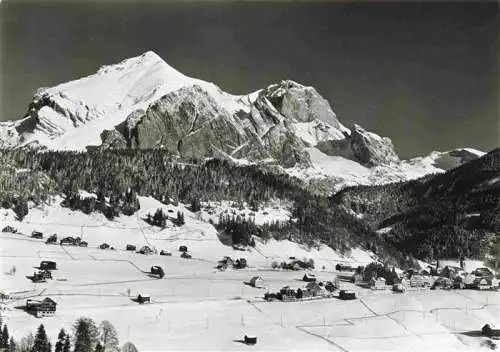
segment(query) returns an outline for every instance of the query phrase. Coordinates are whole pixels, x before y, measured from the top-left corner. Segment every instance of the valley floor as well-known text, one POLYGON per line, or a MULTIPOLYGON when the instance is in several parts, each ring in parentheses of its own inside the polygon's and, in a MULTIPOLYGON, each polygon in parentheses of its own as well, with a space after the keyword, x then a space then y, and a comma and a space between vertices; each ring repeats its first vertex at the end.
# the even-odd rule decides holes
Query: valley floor
MULTIPOLYGON (((461 291, 419 291, 396 294, 389 291, 377 292, 356 287, 348 283, 342 285, 356 290, 359 298, 353 301, 342 301, 335 298, 297 302, 264 302, 261 297, 267 290, 276 291, 283 286, 303 287, 302 272, 286 272, 267 269, 259 266, 239 271, 230 270, 223 272, 214 269, 215 261, 202 258, 182 259, 176 251, 172 257, 148 256, 118 250, 112 251, 93 248, 64 247, 57 245, 49 245, 21 234, 1 233, 0 238, 0 265, 1 289, 9 292, 14 298, 7 303, 4 317, 12 334, 19 339, 43 322, 53 343, 61 326, 70 331, 77 317, 88 316, 96 321, 109 320, 116 327, 121 342, 131 341, 142 351, 179 350, 208 350, 213 351, 258 350, 409 351, 452 351, 481 349, 481 339, 463 336, 460 332, 480 329, 486 322, 495 327, 500 325, 500 296, 497 292, 461 291), (24 305, 27 298, 37 298, 50 297, 58 303, 55 317, 36 318, 17 308, 24 305), (59 267, 54 272, 54 279, 44 283, 33 284, 25 276, 33 273, 41 260, 54 259, 59 267), (264 277, 265 289, 254 288, 242 283, 256 274, 264 277), (147 273, 152 265, 162 265, 167 275, 162 279, 151 278, 147 273), (247 346, 238 341, 246 334, 254 334, 259 338, 256 346, 247 346), (140 293, 150 294, 153 302, 140 305, 130 299, 140 293), (15 265, 16 273, 11 275, 9 271, 15 265)), ((334 272, 316 271, 320 280, 332 280, 334 272)))

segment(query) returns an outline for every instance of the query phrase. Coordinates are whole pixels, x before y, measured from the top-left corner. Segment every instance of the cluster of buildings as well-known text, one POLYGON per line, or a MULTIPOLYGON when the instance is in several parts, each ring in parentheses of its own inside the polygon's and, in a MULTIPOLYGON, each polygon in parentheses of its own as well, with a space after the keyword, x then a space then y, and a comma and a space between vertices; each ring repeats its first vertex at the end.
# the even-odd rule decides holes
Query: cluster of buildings
POLYGON ((221 270, 225 270, 229 267, 231 267, 235 269, 242 269, 247 267, 248 266, 247 259, 243 258, 234 259, 228 256, 224 256, 221 260, 220 259, 216 267, 217 269, 221 270))
MULTIPOLYGON (((49 317, 55 315, 57 303, 49 297, 47 297, 42 300, 28 299, 25 305, 24 310, 38 318, 49 317)), ((33 282, 46 282, 47 279, 53 279, 52 270, 57 270, 57 263, 52 261, 41 261, 39 265, 39 271, 34 273, 32 277, 30 277, 33 282)))
POLYGON ((314 269, 314 261, 311 259, 305 259, 301 260, 294 257, 295 256, 291 256, 290 255, 288 263, 287 261, 282 261, 281 263, 275 262, 273 262, 272 266, 274 269, 291 270, 295 271, 302 270, 314 269))
MULTIPOLYGON (((310 273, 305 273, 302 279, 306 283, 304 287, 295 289, 288 286, 282 287, 278 292, 274 293, 267 292, 264 296, 264 299, 269 301, 273 300, 288 301, 295 301, 304 299, 321 298, 329 298, 334 297, 333 292, 341 287, 338 278, 333 281, 322 282, 317 280, 314 274, 310 273)), ((355 298, 355 294, 344 290, 340 290, 338 297, 342 299, 351 299, 355 298)))
POLYGON ((351 281, 359 286, 366 287, 376 290, 382 290, 391 289, 396 292, 403 292, 407 290, 426 288, 429 289, 466 289, 489 290, 497 290, 499 287, 499 280, 490 269, 484 267, 476 269, 469 273, 465 272, 462 268, 453 266, 447 266, 441 269, 436 270, 435 268, 429 266, 421 270, 411 269, 396 275, 392 270, 390 279, 385 277, 373 277, 367 281, 363 279, 363 273, 357 273, 352 276, 351 281))

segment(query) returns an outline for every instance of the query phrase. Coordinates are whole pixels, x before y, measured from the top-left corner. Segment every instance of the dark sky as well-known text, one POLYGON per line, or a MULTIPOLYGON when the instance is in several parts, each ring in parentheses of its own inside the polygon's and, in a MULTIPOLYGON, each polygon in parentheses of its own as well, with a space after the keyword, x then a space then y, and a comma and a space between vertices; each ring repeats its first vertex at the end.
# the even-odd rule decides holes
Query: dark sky
POLYGON ((497 2, 319 2, 157 2, 131 1, 37 3, 4 0, 0 5, 1 55, 1 69, 0 120, 16 119, 23 115, 34 91, 40 86, 50 86, 93 73, 103 64, 111 64, 151 49, 184 74, 212 81, 231 93, 246 93, 287 78, 315 87, 329 101, 341 121, 348 126, 354 122, 379 134, 391 137, 401 158, 464 146, 487 150, 500 146, 499 85, 500 18, 497 2))

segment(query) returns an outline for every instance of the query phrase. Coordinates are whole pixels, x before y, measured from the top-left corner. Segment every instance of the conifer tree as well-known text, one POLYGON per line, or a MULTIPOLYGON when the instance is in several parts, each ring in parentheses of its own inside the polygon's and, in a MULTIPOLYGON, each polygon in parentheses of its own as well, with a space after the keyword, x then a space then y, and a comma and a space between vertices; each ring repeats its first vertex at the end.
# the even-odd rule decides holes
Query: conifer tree
POLYGON ((138 350, 134 344, 130 342, 127 342, 122 346, 121 351, 122 352, 138 352, 138 350))
POLYGON ((2 334, 2 338, 0 346, 1 348, 5 349, 8 347, 9 339, 9 334, 7 326, 7 324, 5 324, 3 325, 2 334))
POLYGON ((58 336, 58 340, 55 345, 55 351, 53 352, 63 352, 64 345, 66 340, 66 333, 64 329, 62 328, 59 333, 58 336))
POLYGON ((74 326, 75 331, 74 352, 94 352, 96 345, 98 341, 98 331, 96 326, 94 322, 91 318, 86 317, 82 317, 77 320, 74 326))
POLYGON ((4 342, 3 335, 3 331, 1 321, 0 324, 0 348, 4 347, 3 346, 3 340, 4 342))
POLYGON ((15 341, 11 335, 9 342, 9 344, 8 351, 11 352, 15 352, 16 350, 16 345, 15 341))
POLYGON ((70 338, 68 334, 67 333, 65 338, 62 352, 70 352, 71 347, 70 338))
POLYGON ((42 324, 38 327, 34 342, 31 352, 50 352, 51 350, 51 345, 49 341, 43 324, 42 324))
POLYGON ((175 225, 180 226, 184 225, 185 224, 184 215, 182 212, 178 211, 177 214, 177 218, 175 220, 175 225))
POLYGON ((95 351, 96 352, 103 352, 105 351, 103 346, 102 345, 100 341, 99 341, 96 346, 95 351))

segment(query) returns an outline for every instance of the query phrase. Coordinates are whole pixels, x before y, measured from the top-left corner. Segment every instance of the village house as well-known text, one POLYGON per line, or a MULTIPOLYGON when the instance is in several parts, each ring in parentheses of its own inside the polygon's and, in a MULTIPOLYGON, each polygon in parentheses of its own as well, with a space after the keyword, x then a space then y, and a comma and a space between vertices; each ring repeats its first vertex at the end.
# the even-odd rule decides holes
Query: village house
POLYGON ((48 244, 56 244, 57 242, 57 236, 58 235, 54 234, 52 235, 47 239, 45 243, 48 244))
POLYGON ((491 277, 493 276, 493 272, 489 269, 485 267, 479 267, 481 268, 477 268, 471 273, 474 275, 478 277, 491 277))
POLYGON ((304 292, 304 296, 307 296, 314 297, 322 295, 324 292, 322 287, 316 282, 310 282, 308 283, 307 283, 304 292))
POLYGON ((182 252, 181 257, 187 259, 193 258, 192 257, 192 255, 188 252, 182 252))
POLYGON ((283 301, 295 301, 297 296, 296 291, 292 289, 288 286, 286 286, 282 288, 279 293, 278 298, 283 301))
POLYGON ((452 281, 452 288, 455 289, 464 289, 466 286, 464 282, 464 279, 466 279, 462 276, 456 276, 452 281))
POLYGON ((438 287, 444 289, 451 289, 453 285, 453 283, 451 279, 447 277, 438 277, 434 282, 432 286, 433 289, 438 288, 438 287))
POLYGON ((398 284, 393 284, 392 288, 393 292, 402 293, 404 293, 406 290, 405 286, 401 283, 396 283, 398 284))
POLYGON ((474 281, 476 278, 477 277, 471 274, 467 274, 463 279, 463 283, 465 287, 465 288, 469 289, 473 289, 474 287, 474 281))
POLYGON ((352 291, 342 290, 339 293, 339 298, 343 300, 352 300, 356 298, 356 296, 355 292, 352 291))
POLYGON ((231 257, 227 256, 224 256, 222 260, 219 261, 219 263, 224 264, 228 266, 230 266, 234 265, 234 261, 231 257))
POLYGON ((248 345, 253 345, 257 343, 257 337, 253 335, 245 335, 244 338, 244 343, 248 345))
POLYGON ((129 251, 134 251, 136 250, 136 246, 135 245, 127 244, 126 246, 126 250, 129 251))
POLYGON ((440 275, 440 276, 452 279, 455 277, 463 275, 465 273, 463 269, 459 267, 451 266, 447 266, 441 270, 440 275))
POLYGON ((55 270, 56 268, 56 262, 50 261, 41 261, 39 267, 40 270, 55 270))
POLYGON ((270 292, 266 292, 264 295, 264 299, 267 301, 271 301, 279 299, 278 294, 270 292))
POLYGON ((26 311, 34 314, 38 318, 42 317, 46 317, 55 315, 57 302, 56 304, 51 298, 47 297, 41 301, 29 299, 26 302, 26 311))
POLYGON ((478 278, 475 279, 473 284, 473 288, 480 290, 488 290, 492 288, 492 284, 491 279, 478 277, 480 278, 478 278))
POLYGON ((316 281, 316 278, 314 274, 310 273, 305 273, 302 280, 306 282, 312 282, 316 281))
POLYGON ((357 285, 361 285, 365 283, 363 277, 364 276, 360 273, 357 273, 352 276, 352 282, 357 285))
POLYGON ((224 259, 219 260, 218 264, 216 268, 220 270, 225 270, 229 267, 227 266, 234 266, 234 261, 231 257, 227 256, 226 256, 222 258, 224 259))
POLYGON ((42 232, 34 231, 33 231, 31 235, 32 238, 42 239, 43 238, 43 234, 42 232))
POLYGON ((377 278, 378 279, 372 278, 370 281, 370 288, 376 290, 385 290, 386 286, 386 282, 385 278, 381 277, 377 278))
POLYGON ((5 291, 0 290, 0 302, 2 302, 10 299, 11 297, 9 293, 5 291))
POLYGON ((336 271, 354 271, 357 269, 348 265, 338 264, 335 267, 336 271))
POLYGON ((151 298, 150 295, 144 294, 138 294, 136 301, 141 304, 145 303, 146 302, 150 303, 151 302, 151 298))
POLYGON ((262 277, 260 276, 253 276, 249 281, 250 286, 258 288, 261 287, 263 287, 264 281, 262 277))
POLYGON ((328 292, 332 292, 336 290, 337 288, 333 282, 330 281, 326 282, 325 287, 325 288, 328 292))
POLYGON ((247 260, 244 258, 239 258, 238 260, 237 258, 233 265, 233 268, 238 269, 242 269, 247 267, 247 260))
POLYGON ((45 282, 47 278, 48 279, 52 279, 52 275, 50 271, 48 270, 41 270, 36 273, 35 272, 31 278, 33 282, 45 282))
POLYGON ((153 253, 153 250, 148 246, 144 246, 136 252, 140 254, 148 255, 153 253))
POLYGON ((430 286, 430 284, 429 280, 424 277, 423 275, 418 274, 414 274, 409 278, 410 287, 419 288, 430 286))
POLYGON ((16 229, 13 227, 9 225, 5 227, 2 230, 2 232, 4 232, 17 233, 17 229, 16 229))
POLYGON ((159 277, 159 278, 163 278, 165 274, 163 268, 159 266, 152 266, 150 270, 150 272, 151 274, 159 277))
POLYGON ((76 243, 75 239, 72 237, 66 237, 60 240, 60 245, 75 245, 76 243))

